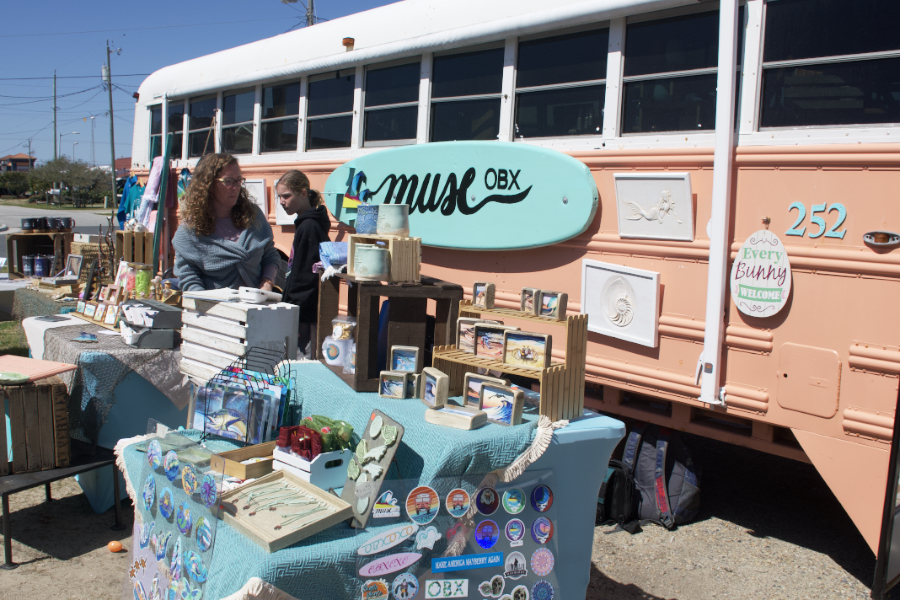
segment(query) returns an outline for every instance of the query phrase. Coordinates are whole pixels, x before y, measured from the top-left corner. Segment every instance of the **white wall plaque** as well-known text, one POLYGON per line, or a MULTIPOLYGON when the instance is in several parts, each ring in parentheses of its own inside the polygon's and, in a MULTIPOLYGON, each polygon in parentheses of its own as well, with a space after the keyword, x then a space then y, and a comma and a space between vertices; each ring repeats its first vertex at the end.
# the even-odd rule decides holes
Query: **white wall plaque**
POLYGON ((266 179, 247 179, 244 184, 244 186, 247 190, 251 201, 260 208, 264 215, 268 218, 268 207, 266 191, 266 179))
POLYGON ((690 174, 686 172, 665 172, 661 173, 614 173, 616 192, 619 236, 627 238, 660 239, 686 241, 694 241, 694 229, 693 198, 691 188, 690 174))
POLYGON ((732 267, 730 282, 732 299, 739 310, 746 315, 757 317, 767 317, 778 313, 785 305, 790 295, 792 276, 789 260, 784 245, 775 233, 767 230, 759 230, 749 236, 740 249, 732 267))
POLYGON ((582 312, 588 315, 588 330, 649 347, 658 346, 659 284, 659 273, 590 260, 582 260, 582 312))

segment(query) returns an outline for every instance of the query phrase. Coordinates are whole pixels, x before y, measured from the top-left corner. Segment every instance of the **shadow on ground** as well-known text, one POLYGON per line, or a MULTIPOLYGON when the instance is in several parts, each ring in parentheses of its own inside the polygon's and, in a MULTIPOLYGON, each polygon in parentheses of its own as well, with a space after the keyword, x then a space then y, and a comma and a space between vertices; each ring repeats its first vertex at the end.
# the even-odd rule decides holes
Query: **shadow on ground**
POLYGON ((622 584, 608 577, 595 566, 597 565, 591 564, 590 580, 585 600, 677 600, 675 599, 668 599, 644 592, 641 588, 633 584, 622 584))

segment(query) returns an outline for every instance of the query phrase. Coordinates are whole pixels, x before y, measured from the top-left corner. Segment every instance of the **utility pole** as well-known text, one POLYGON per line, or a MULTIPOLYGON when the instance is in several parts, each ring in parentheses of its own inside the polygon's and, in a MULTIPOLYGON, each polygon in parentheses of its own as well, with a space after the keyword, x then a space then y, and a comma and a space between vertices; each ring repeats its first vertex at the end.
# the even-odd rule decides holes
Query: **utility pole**
POLYGON ((109 106, 110 128, 111 167, 111 188, 112 212, 114 218, 117 209, 116 194, 116 175, 115 160, 114 133, 114 119, 112 95, 111 70, 111 51, 109 45, 109 40, 107 40, 107 65, 103 77, 108 89, 109 106))
POLYGON ((54 70, 53 89, 53 121, 54 143, 54 160, 58 159, 57 136, 57 110, 56 99, 57 92, 56 75, 56 70, 54 70))
POLYGON ((314 4, 314 0, 308 0, 307 15, 307 26, 313 26, 315 23, 314 4))
POLYGON ((94 134, 95 116, 90 116, 92 128, 91 133, 92 133, 91 142, 91 165, 96 167, 94 134))

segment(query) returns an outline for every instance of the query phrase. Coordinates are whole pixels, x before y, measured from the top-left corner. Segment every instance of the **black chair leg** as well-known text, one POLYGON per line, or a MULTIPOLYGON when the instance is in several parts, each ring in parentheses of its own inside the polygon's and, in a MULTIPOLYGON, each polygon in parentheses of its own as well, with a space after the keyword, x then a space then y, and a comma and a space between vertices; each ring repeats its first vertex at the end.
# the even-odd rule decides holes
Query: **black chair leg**
POLYGON ((122 522, 119 477, 119 471, 117 466, 113 463, 112 467, 114 483, 113 487, 114 493, 115 523, 111 529, 114 531, 122 531, 126 528, 122 522))
POLYGON ((2 521, 4 540, 5 561, 3 565, 0 565, 0 569, 9 570, 17 568, 18 565, 12 561, 12 550, 11 527, 8 494, 2 494, 2 506, 3 514, 2 521))
POLYGON ((45 497, 47 502, 51 501, 53 500, 51 490, 51 485, 49 482, 45 484, 45 497))

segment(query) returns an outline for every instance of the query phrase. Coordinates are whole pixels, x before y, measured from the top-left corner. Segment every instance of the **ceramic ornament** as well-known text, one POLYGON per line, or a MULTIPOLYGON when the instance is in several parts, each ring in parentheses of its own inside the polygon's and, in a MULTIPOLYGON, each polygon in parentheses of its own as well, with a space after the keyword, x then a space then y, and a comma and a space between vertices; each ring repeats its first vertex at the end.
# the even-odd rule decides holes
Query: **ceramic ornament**
POLYGON ((170 451, 166 454, 163 465, 166 475, 169 481, 175 481, 179 475, 180 469, 180 464, 176 452, 170 451))
POLYGON ((156 440, 151 440, 147 447, 147 458, 151 468, 155 470, 159 468, 162 457, 160 443, 156 440))
POLYGON ((190 535, 192 528, 191 506, 186 502, 180 505, 176 517, 176 524, 180 532, 186 535, 190 535))
POLYGON ((205 552, 212 546, 212 530, 209 521, 206 517, 202 517, 197 521, 196 539, 198 547, 201 551, 205 552))
POLYGON ((149 545, 151 537, 151 532, 155 526, 155 522, 152 522, 148 524, 140 524, 140 536, 139 543, 141 549, 145 548, 149 545))
POLYGON ((217 493, 216 482, 212 473, 206 473, 203 477, 200 487, 200 492, 201 498, 205 506, 212 508, 216 505, 217 493))
POLYGON ((182 483, 184 491, 189 495, 192 495, 197 492, 199 485, 196 471, 193 465, 187 464, 182 467, 181 471, 182 483))
POLYGON ((162 515, 167 519, 171 517, 174 512, 174 503, 173 494, 170 488, 165 487, 160 495, 159 502, 159 509, 162 515))
POLYGON ((376 438, 380 435, 384 422, 382 416, 376 416, 372 420, 369 429, 369 434, 372 439, 376 438))
POLYGON ((154 474, 149 474, 146 480, 142 495, 145 508, 149 511, 152 507, 156 498, 156 488, 154 474))
POLYGON ((205 582, 207 578, 207 570, 200 555, 192 551, 185 551, 185 568, 190 578, 196 582, 201 583, 205 582))

